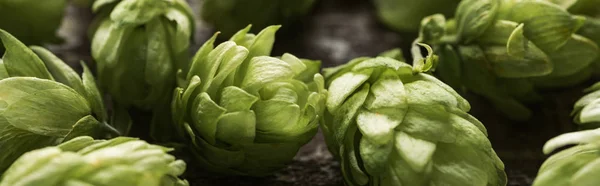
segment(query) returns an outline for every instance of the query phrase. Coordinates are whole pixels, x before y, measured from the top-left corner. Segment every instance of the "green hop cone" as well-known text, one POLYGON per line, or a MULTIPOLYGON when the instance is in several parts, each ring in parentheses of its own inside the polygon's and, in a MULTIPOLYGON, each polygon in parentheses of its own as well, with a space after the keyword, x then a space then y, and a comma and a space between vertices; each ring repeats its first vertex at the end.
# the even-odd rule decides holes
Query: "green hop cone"
POLYGON ((188 182, 177 178, 185 171, 186 165, 182 160, 176 160, 174 156, 168 154, 172 149, 150 144, 144 141, 133 138, 120 137, 109 140, 95 140, 86 136, 76 138, 54 147, 49 147, 29 152, 20 157, 5 173, 0 182, 0 186, 129 186, 189 186, 188 182))
POLYGON ((417 67, 389 57, 380 57, 373 58, 357 58, 344 65, 324 70, 329 95, 326 104, 327 109, 322 126, 330 152, 340 161, 346 185, 350 186, 367 185, 388 186, 407 185, 414 186, 437 185, 466 186, 504 186, 507 180, 503 164, 494 151, 487 137, 486 129, 478 120, 467 113, 470 109, 469 103, 450 87, 425 72, 435 64, 435 56, 426 56, 417 67))
POLYGON ((376 0, 374 1, 378 16, 382 22, 396 31, 409 32, 417 32, 420 25, 420 20, 427 16, 437 13, 440 13, 446 16, 452 16, 460 0, 376 0))
POLYGON ((593 130, 588 130, 569 133, 558 136, 548 141, 543 148, 544 153, 548 154, 560 148, 571 145, 576 145, 560 151, 552 155, 543 163, 532 186, 589 186, 600 185, 600 180, 597 175, 600 171, 600 128, 593 130))
POLYGON ((254 0, 250 1, 246 0, 204 0, 202 4, 202 18, 215 27, 219 31, 223 33, 222 37, 229 37, 245 27, 249 24, 252 24, 255 32, 274 24, 281 24, 286 25, 295 21, 299 18, 309 13, 313 6, 317 0, 288 0, 284 1, 278 0, 254 0))
POLYGON ((102 99, 89 69, 82 63, 84 70, 82 77, 52 53, 43 48, 34 46, 29 48, 5 31, 0 29, 0 39, 7 50, 0 62, 0 130, 0 170, 0 174, 15 160, 22 154, 31 150, 58 144, 65 140, 84 135, 99 137, 118 134, 116 130, 107 124, 109 119, 112 124, 120 123, 115 127, 126 133, 129 124, 127 115, 109 118, 106 113, 102 99), (116 117, 121 122, 114 122, 116 117))
POLYGON ((528 120, 531 116, 531 111, 525 104, 542 100, 539 91, 544 88, 561 88, 575 85, 589 78, 592 73, 592 66, 600 52, 598 45, 587 37, 577 34, 586 21, 585 17, 574 15, 570 13, 564 8, 546 1, 522 0, 462 0, 458 7, 454 19, 447 20, 444 16, 437 14, 423 19, 420 35, 416 42, 423 42, 432 45, 434 50, 440 57, 440 63, 436 70, 441 79, 456 89, 471 91, 488 99, 497 108, 510 118, 516 120, 528 120))
MULTIPOLYGON (((56 33, 61 23, 66 8, 67 0, 0 0, 0 28, 14 34, 14 36, 21 40, 24 43, 28 45, 37 44, 41 44, 49 42, 53 42, 57 40, 56 33)), ((0 45, 0 54, 3 48, 0 45)))
POLYGON ((180 134, 187 142, 196 159, 201 165, 209 170, 220 173, 253 176, 264 176, 285 167, 292 159, 300 148, 316 134, 319 119, 322 115, 326 94, 323 77, 319 74, 320 62, 300 59, 290 54, 285 54, 279 58, 269 57, 279 25, 266 28, 257 35, 249 34, 250 25, 236 34, 228 41, 213 47, 217 33, 201 47, 195 56, 189 73, 185 76, 181 74, 181 84, 175 91, 172 103, 174 119, 180 134))
POLYGON ((102 1, 95 1, 92 8, 97 15, 91 29, 93 33, 91 50, 93 58, 97 63, 98 80, 100 87, 108 92, 118 104, 126 108, 133 107, 146 110, 162 106, 164 102, 168 103, 171 97, 172 90, 175 86, 175 73, 177 69, 184 68, 188 59, 190 39, 194 29, 193 15, 189 6, 184 0, 104 0, 102 1))

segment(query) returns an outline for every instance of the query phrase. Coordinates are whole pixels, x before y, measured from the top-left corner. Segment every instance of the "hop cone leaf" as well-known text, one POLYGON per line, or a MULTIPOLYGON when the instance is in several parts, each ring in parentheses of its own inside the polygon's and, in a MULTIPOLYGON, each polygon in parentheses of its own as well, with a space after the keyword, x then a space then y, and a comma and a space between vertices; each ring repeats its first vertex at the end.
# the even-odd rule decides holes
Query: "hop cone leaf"
MULTIPOLYGON (((35 149, 58 144, 65 140, 84 135, 99 137, 105 137, 110 134, 120 134, 112 127, 107 124, 110 119, 105 111, 102 99, 89 69, 82 63, 84 70, 82 77, 52 53, 40 47, 33 46, 29 48, 7 32, 0 29, 0 39, 7 50, 0 62, 0 104, 0 150, 0 173, 4 171, 11 163, 24 153, 35 149)), ((120 129, 127 128, 129 123, 128 116, 119 119, 124 122, 114 126, 120 129)))
POLYGON ((193 15, 189 6, 184 0, 113 0, 111 1, 95 1, 92 8, 97 15, 92 25, 92 56, 97 64, 98 79, 100 87, 107 91, 120 106, 127 108, 132 106, 141 109, 148 110, 158 107, 165 107, 164 104, 170 101, 172 90, 175 86, 175 74, 176 70, 187 66, 184 62, 188 61, 189 41, 194 29, 193 15))
POLYGON ((493 105, 513 120, 526 120, 530 118, 532 112, 524 104, 542 100, 538 90, 545 88, 557 88, 575 85, 589 78, 592 73, 594 62, 597 58, 600 51, 596 43, 584 35, 578 35, 579 31, 586 23, 587 18, 569 13, 565 8, 547 1, 522 0, 518 1, 506 0, 462 0, 458 7, 454 18, 448 20, 442 15, 437 14, 423 19, 420 35, 416 42, 423 42, 432 45, 434 50, 440 57, 440 64, 436 70, 441 79, 456 89, 465 89, 480 95, 491 101, 493 105))
POLYGON ((405 32, 417 32, 420 25, 420 20, 427 16, 437 13, 440 13, 446 16, 452 16, 460 0, 375 0, 374 3, 377 9, 377 13, 381 21, 388 26, 395 30, 405 32))
POLYGON ((558 136, 548 141, 543 148, 544 153, 548 154, 560 148, 570 145, 576 145, 557 152, 551 156, 543 163, 532 186, 586 186, 599 185, 598 173, 600 170, 600 129, 594 130, 588 130, 569 133, 558 136))
POLYGON ((245 28, 248 24, 252 24, 254 29, 251 31, 259 31, 271 25, 278 24, 286 25, 309 13, 313 6, 317 0, 288 0, 284 1, 278 0, 255 0, 251 1, 245 0, 205 0, 202 4, 202 18, 206 21, 211 24, 226 37, 230 37, 239 30, 245 28))
MULTIPOLYGON (((20 40, 27 45, 40 44, 57 41, 56 33, 62 21, 66 6, 68 0, 50 0, 46 1, 32 0, 0 0, 0 28, 14 34, 20 40)), ((0 45, 0 53, 2 53, 2 48, 0 45)))
POLYGON ((48 147, 29 152, 20 157, 3 175, 0 186, 69 186, 73 185, 88 186, 188 186, 187 181, 178 178, 185 170, 186 164, 181 160, 176 160, 174 156, 167 154, 171 149, 156 145, 149 144, 145 142, 134 138, 120 137, 109 140, 95 140, 87 136, 75 138, 55 147, 48 147))
MULTIPOLYGON (((424 72, 434 62, 430 60, 418 68, 389 57, 356 58, 345 65, 324 70, 329 94, 326 104, 327 109, 322 126, 329 149, 340 162, 346 185, 378 185, 385 186, 408 185, 414 186, 443 185, 503 186, 507 182, 503 164, 494 151, 488 139, 485 127, 476 119, 467 113, 470 109, 470 104, 451 88, 434 77, 424 72)), ((426 57, 436 59, 431 55, 426 57)))
POLYGON ((212 171, 229 174, 256 176, 267 175, 282 168, 293 159, 299 148, 310 140, 316 133, 319 119, 322 115, 326 93, 323 77, 319 73, 320 62, 300 59, 290 54, 285 54, 279 58, 269 57, 278 26, 271 26, 266 28, 257 35, 249 34, 250 26, 237 33, 228 41, 214 47, 215 35, 200 48, 193 61, 189 73, 180 75, 182 84, 176 89, 172 104, 175 122, 180 136, 187 141, 197 161, 204 167, 212 171))

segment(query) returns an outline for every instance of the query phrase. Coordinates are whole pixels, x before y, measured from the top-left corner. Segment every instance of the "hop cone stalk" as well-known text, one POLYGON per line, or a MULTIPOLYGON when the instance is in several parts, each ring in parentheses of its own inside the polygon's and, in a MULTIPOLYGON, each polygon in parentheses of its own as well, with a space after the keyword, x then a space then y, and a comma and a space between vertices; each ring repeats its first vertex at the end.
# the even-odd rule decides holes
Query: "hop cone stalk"
POLYGON ((427 185, 478 186, 504 186, 507 180, 503 164, 494 151, 488 139, 485 127, 475 118, 468 114, 471 105, 450 87, 425 72, 435 64, 435 56, 428 56, 424 58, 418 57, 418 65, 413 66, 390 57, 358 58, 338 67, 325 69, 326 83, 329 95, 326 104, 327 109, 322 126, 329 149, 340 161, 345 183, 350 186, 367 185, 394 186, 399 185, 423 186, 427 185))
MULTIPOLYGON (((47 0, 43 1, 35 0, 0 0, 0 28, 14 34, 14 36, 21 40, 24 43, 28 45, 40 44, 57 41, 56 33, 62 21, 66 6, 67 0, 47 0)), ((2 48, 0 45, 0 53, 2 53, 2 48)))
POLYGON ((3 175, 0 186, 37 186, 41 185, 48 186, 188 186, 187 181, 178 178, 185 170, 186 164, 181 160, 176 160, 174 156, 167 154, 172 149, 150 144, 134 138, 120 137, 109 140, 95 140, 86 136, 76 138, 54 147, 49 147, 29 152, 20 157, 3 175))
POLYGON ((230 40, 213 47, 217 33, 200 48, 193 60, 189 73, 179 73, 181 85, 175 90, 172 106, 174 119, 180 136, 186 140, 200 165, 212 171, 229 174, 256 176, 264 176, 282 168, 293 159, 299 148, 310 140, 316 133, 319 119, 322 115, 326 93, 323 77, 319 74, 320 62, 300 59, 290 54, 285 54, 279 58, 269 57, 275 37, 275 33, 280 26, 269 26, 256 35, 249 34, 250 25, 234 35, 230 40))
POLYGON ((460 0, 375 0, 374 3, 377 9, 377 13, 381 21, 388 26, 395 30, 405 32, 417 32, 420 25, 420 20, 427 16, 437 13, 440 13, 446 16, 452 16, 460 0))
POLYGON ((250 1, 244 0, 205 0, 202 4, 202 18, 206 21, 211 24, 226 37, 230 37, 239 30, 244 28, 249 24, 253 25, 253 31, 259 31, 271 25, 278 24, 286 25, 295 21, 299 18, 309 13, 313 6, 317 0, 288 0, 284 1, 278 0, 254 0, 250 1))
POLYGON ((35 149, 58 144, 65 140, 84 135, 99 137, 107 137, 107 135, 117 135, 125 131, 129 124, 128 115, 119 115, 118 120, 124 122, 113 122, 121 132, 117 131, 107 123, 110 119, 104 109, 104 105, 91 73, 87 67, 82 63, 84 70, 82 77, 52 53, 43 48, 34 46, 28 48, 14 37, 5 31, 0 29, 0 39, 7 50, 0 62, 0 150, 0 174, 4 171, 11 163, 24 153, 35 149))
POLYGON ((558 136, 548 141, 543 148, 545 154, 548 154, 560 148, 571 145, 576 145, 560 151, 554 154, 543 163, 532 186, 586 186, 599 185, 598 173, 600 170, 600 129, 594 130, 589 130, 569 133, 558 136))
POLYGON ((530 118, 532 112, 524 104, 542 100, 538 90, 545 88, 559 88, 575 85, 589 78, 592 73, 591 67, 598 56, 600 50, 595 42, 583 35, 579 35, 580 28, 586 24, 586 17, 570 14, 565 8, 547 1, 519 0, 464 0, 459 4, 454 19, 447 20, 444 16, 438 14, 423 19, 420 35, 416 42, 424 42, 432 45, 435 51, 440 57, 440 64, 436 70, 441 79, 456 89, 465 89, 480 95, 491 101, 493 105, 513 120, 526 120, 530 118))
POLYGON ((127 108, 132 106, 141 109, 148 110, 158 107, 162 107, 170 101, 172 90, 175 86, 175 70, 188 66, 184 64, 188 59, 189 41, 194 29, 193 15, 189 6, 184 0, 118 0, 116 1, 95 1, 92 8, 97 15, 92 26, 92 55, 97 64, 98 80, 101 88, 106 90, 120 106, 127 108))

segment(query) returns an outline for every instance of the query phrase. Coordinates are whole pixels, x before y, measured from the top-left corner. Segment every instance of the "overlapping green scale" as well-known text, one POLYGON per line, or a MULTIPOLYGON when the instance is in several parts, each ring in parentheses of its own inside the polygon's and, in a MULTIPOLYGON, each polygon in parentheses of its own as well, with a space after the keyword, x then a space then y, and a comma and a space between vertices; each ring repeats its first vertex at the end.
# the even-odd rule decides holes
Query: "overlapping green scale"
POLYGON ((417 42, 432 44, 435 51, 440 57, 440 63, 436 70, 441 79, 458 89, 465 89, 480 95, 491 101, 493 105, 513 120, 527 120, 532 114, 525 104, 541 100, 539 91, 543 89, 573 86, 589 78, 593 71, 593 67, 600 53, 599 48, 593 37, 581 34, 582 30, 590 19, 570 13, 565 8, 547 1, 520 0, 486 0, 480 1, 466 0, 461 2, 456 12, 456 17, 448 20, 441 15, 434 15, 423 19, 421 32, 417 42))
POLYGON ((144 141, 127 137, 120 137, 109 140, 95 140, 88 136, 74 138, 57 146, 44 148, 27 152, 22 156, 5 172, 0 181, 0 186, 35 186, 39 185, 52 186, 171 186, 189 186, 188 182, 177 178, 185 171, 186 165, 182 160, 177 160, 174 156, 167 154, 171 149, 156 145, 149 144, 144 141))
MULTIPOLYGON (((550 0, 554 3, 568 10, 570 13, 577 14, 584 16, 586 20, 584 25, 579 29, 577 33, 593 41, 597 44, 600 44, 600 9, 599 7, 600 1, 596 0, 550 0)), ((597 58, 594 64, 594 74, 597 75, 600 69, 600 58, 597 58)))
POLYGON ((596 83, 585 90, 586 94, 577 101, 571 114, 575 123, 583 130, 564 134, 549 140, 545 145, 543 149, 545 154, 554 153, 544 163, 540 169, 533 186, 560 185, 568 186, 581 185, 595 185, 600 184, 600 180, 597 177, 600 147, 600 129, 597 128, 600 126, 600 110, 598 106, 600 102, 600 83, 596 83))
POLYGON ((582 97, 575 103, 574 108, 571 114, 574 118, 574 122, 579 125, 583 129, 591 129, 600 127, 600 104, 600 83, 596 83, 583 91, 587 94, 582 97))
POLYGON ((96 0, 91 8, 96 14, 90 30, 92 56, 96 62, 99 86, 109 94, 122 107, 128 108, 133 107, 145 110, 151 110, 168 105, 172 90, 175 86, 175 74, 178 69, 186 69, 189 56, 190 39, 194 31, 194 21, 191 9, 185 0, 96 0))
POLYGON ((426 73, 433 63, 434 56, 427 56, 420 62, 426 62, 416 67, 389 57, 359 58, 339 67, 325 69, 326 79, 329 95, 326 103, 327 109, 321 126, 324 132, 329 149, 340 161, 346 185, 380 185, 384 186, 401 185, 449 185, 500 186, 505 185, 507 180, 502 162, 497 156, 487 138, 487 131, 479 121, 467 113, 470 109, 469 103, 450 87, 434 77, 426 73))
POLYGON ((72 138, 84 135, 98 137, 107 137, 127 133, 129 122, 127 114, 119 116, 120 122, 112 122, 108 116, 101 96, 90 71, 83 62, 83 75, 78 74, 60 59, 49 51, 38 46, 27 47, 9 33, 0 29, 0 39, 6 51, 0 62, 0 150, 0 174, 20 156, 26 152, 47 146, 55 145, 72 138), (108 121, 114 124, 112 126, 108 125, 108 121))
POLYGON ((187 73, 179 70, 178 77, 179 86, 175 91, 171 105, 178 136, 189 144, 196 161, 203 167, 211 171, 229 174, 256 176, 265 176, 282 168, 290 162, 300 147, 309 141, 315 134, 324 109, 324 102, 326 94, 323 77, 319 74, 320 62, 300 59, 290 54, 285 54, 280 57, 270 57, 272 46, 279 26, 269 26, 256 35, 248 33, 250 25, 234 35, 230 40, 214 46, 217 33, 198 50, 187 73))
POLYGON ((597 176, 599 171, 600 153, 600 128, 593 130, 587 130, 576 132, 566 133, 551 139, 545 144, 543 149, 544 153, 549 154, 555 151, 558 151, 549 157, 542 165, 532 186, 590 186, 600 184, 600 181, 597 176), (565 149, 559 151, 560 147, 565 149), (567 148, 564 148, 571 145, 575 145, 567 148))

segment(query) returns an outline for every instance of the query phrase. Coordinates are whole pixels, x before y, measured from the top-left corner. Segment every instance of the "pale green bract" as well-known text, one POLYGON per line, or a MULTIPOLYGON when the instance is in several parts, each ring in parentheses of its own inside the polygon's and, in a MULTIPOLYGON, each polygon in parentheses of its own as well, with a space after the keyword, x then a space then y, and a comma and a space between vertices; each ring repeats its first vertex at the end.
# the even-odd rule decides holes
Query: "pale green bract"
POLYGON ((279 24, 286 26, 301 17, 309 13, 317 0, 250 0, 205 0, 201 3, 202 7, 202 18, 216 28, 216 30, 222 32, 222 37, 228 38, 251 23, 253 26, 253 32, 257 32, 265 28, 270 25, 279 24))
POLYGON ((397 31, 408 32, 417 32, 420 25, 420 20, 427 16, 438 13, 444 14, 446 16, 452 16, 460 0, 374 0, 375 7, 377 8, 377 14, 381 21, 388 26, 397 31))
POLYGON ((285 54, 279 58, 269 57, 279 26, 269 26, 256 35, 248 33, 250 25, 234 35, 230 40, 213 47, 217 33, 201 47, 193 59, 189 73, 179 73, 180 85, 175 90, 172 106, 174 120, 180 137, 184 139, 202 167, 215 172, 230 174, 254 176, 265 176, 286 166, 292 159, 300 148, 315 135, 323 111, 326 94, 323 77, 319 74, 320 62, 300 59, 290 54, 285 54))
POLYGON ((585 88, 586 95, 581 98, 575 103, 572 115, 574 115, 574 122, 579 124, 580 128, 585 129, 589 129, 596 128, 600 127, 600 82, 599 82, 586 89, 585 88))
POLYGON ((47 147, 26 153, 17 160, 5 173, 0 182, 0 186, 120 186, 189 186, 188 182, 177 178, 185 171, 186 165, 182 160, 176 160, 174 156, 168 154, 172 149, 150 144, 139 139, 126 137, 119 137, 109 140, 96 140, 87 136, 76 138, 54 147, 47 147))
POLYGON ((593 129, 593 130, 585 130, 576 132, 566 133, 549 140, 544 146, 543 151, 546 155, 566 146, 575 145, 557 152, 548 158, 541 167, 535 180, 532 186, 587 186, 600 185, 600 179, 598 179, 598 173, 600 173, 600 129, 595 129, 600 126, 600 83, 596 83, 584 91, 588 93, 575 103, 572 115, 574 115, 574 122, 578 124, 581 129, 593 129))
POLYGON ((65 140, 84 135, 103 137, 120 133, 106 123, 110 120, 123 133, 127 132, 129 121, 129 116, 121 114, 117 118, 118 122, 114 122, 115 117, 109 118, 105 110, 103 102, 90 70, 82 63, 84 70, 82 77, 52 53, 43 48, 34 46, 29 48, 7 32, 0 29, 0 39, 7 50, 0 62, 0 132, 0 170, 0 174, 15 160, 25 152, 47 146, 58 144, 65 140))
MULTIPOLYGON (((62 21, 65 10, 66 10, 67 0, 0 0, 0 28, 11 33, 25 44, 30 45, 36 44, 37 45, 45 43, 56 42, 58 39, 56 35, 59 27, 62 21)), ((2 50, 0 45, 0 55, 2 50)))
POLYGON ((513 120, 528 120, 531 116, 531 111, 525 104, 542 100, 539 91, 544 88, 559 88, 575 85, 589 78, 593 71, 591 67, 598 56, 600 49, 596 43, 586 36, 577 34, 580 29, 586 22, 585 17, 572 14, 562 7, 547 1, 523 0, 462 0, 458 7, 454 19, 447 20, 444 16, 437 14, 423 19, 420 35, 416 42, 423 42, 432 45, 434 50, 440 57, 440 62, 435 70, 442 80, 458 90, 467 90, 485 97, 497 108, 513 120))
POLYGON ((435 63, 435 56, 429 56, 417 61, 420 66, 413 66, 395 59, 400 57, 389 58, 392 53, 386 52, 384 56, 373 58, 364 57, 355 59, 344 65, 324 70, 329 95, 326 104, 327 110, 321 125, 330 151, 339 160, 346 185, 351 186, 371 185, 376 186, 432 186, 437 185, 460 186, 505 186, 507 181, 503 163, 493 150, 485 128, 478 120, 467 113, 470 109, 469 103, 450 87, 434 77, 426 73, 435 63))
POLYGON ((554 154, 543 163, 532 186, 591 186, 600 185, 600 179, 597 178, 600 171, 600 129, 594 130, 588 130, 569 133, 558 136, 548 141, 543 148, 544 153, 548 154, 560 148, 570 145, 576 145, 560 151, 554 154))
POLYGON ((189 54, 190 39, 194 30, 193 14, 188 4, 183 0, 95 0, 92 9, 97 14, 91 28, 92 34, 92 56, 97 63, 97 71, 99 86, 108 92, 119 105, 126 108, 133 107, 145 110, 149 110, 159 107, 167 107, 172 91, 175 86, 175 71, 186 66, 185 62, 189 60, 189 54))

